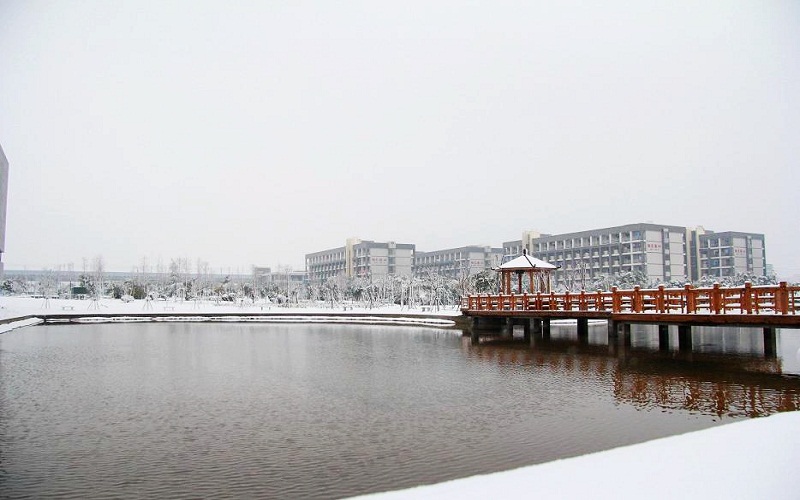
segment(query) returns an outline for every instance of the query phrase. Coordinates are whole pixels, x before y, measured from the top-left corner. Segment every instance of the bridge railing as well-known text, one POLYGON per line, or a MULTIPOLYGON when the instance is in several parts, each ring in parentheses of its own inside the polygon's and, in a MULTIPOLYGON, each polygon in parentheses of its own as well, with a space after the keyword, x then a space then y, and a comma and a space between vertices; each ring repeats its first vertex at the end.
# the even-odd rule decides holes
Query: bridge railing
POLYGON ((778 285, 757 286, 747 283, 740 287, 721 287, 718 283, 711 287, 694 287, 688 284, 683 288, 667 288, 660 286, 655 289, 642 289, 638 286, 630 290, 622 290, 612 287, 611 291, 580 292, 503 294, 484 294, 470 295, 462 298, 462 311, 475 311, 604 311, 614 313, 645 313, 758 314, 770 313, 779 314, 796 314, 800 306, 800 287, 782 282, 778 285))

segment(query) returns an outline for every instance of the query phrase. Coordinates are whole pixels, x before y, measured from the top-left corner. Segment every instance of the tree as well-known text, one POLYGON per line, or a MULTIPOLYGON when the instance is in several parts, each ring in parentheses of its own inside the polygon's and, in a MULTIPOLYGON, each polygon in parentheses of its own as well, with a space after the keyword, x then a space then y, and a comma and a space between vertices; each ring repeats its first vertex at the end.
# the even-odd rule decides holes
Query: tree
POLYGON ((471 288, 477 293, 496 293, 500 288, 499 276, 497 272, 490 270, 485 270, 473 275, 472 279, 471 288))

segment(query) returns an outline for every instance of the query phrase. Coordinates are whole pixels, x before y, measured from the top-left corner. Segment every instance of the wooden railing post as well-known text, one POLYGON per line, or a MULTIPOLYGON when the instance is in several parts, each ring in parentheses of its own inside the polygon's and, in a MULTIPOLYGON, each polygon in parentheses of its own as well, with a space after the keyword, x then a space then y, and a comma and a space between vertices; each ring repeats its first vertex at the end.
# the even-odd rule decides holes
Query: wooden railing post
POLYGON ((664 284, 658 286, 658 291, 656 297, 656 310, 660 313, 664 313, 665 311, 664 284))
POLYGON ((748 314, 752 314, 752 282, 746 281, 740 295, 740 311, 748 314))
POLYGON ((691 285, 686 284, 684 288, 685 292, 685 297, 686 309, 687 313, 694 313, 696 310, 696 296, 693 289, 691 285))
POLYGON ((775 296, 775 313, 788 314, 789 310, 789 295, 788 286, 787 282, 783 281, 779 283, 778 289, 775 296))
POLYGON ((642 298, 640 288, 637 284, 636 286, 634 286, 632 301, 632 306, 633 312, 641 313, 643 309, 642 298))
POLYGON ((710 302, 710 308, 712 313, 719 314, 721 309, 721 303, 722 299, 721 295, 720 284, 718 283, 714 283, 711 291, 710 302))
POLYGON ((618 293, 618 290, 616 286, 611 286, 612 298, 612 313, 619 313, 621 309, 621 298, 618 293))

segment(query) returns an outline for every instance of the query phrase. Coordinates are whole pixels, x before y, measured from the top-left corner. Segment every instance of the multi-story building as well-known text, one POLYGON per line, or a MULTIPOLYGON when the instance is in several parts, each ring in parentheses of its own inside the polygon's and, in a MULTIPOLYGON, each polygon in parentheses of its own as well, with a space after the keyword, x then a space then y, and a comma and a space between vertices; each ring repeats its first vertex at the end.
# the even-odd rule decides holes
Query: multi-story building
POLYGON ((430 272, 457 279, 476 274, 482 271, 494 268, 501 264, 504 253, 503 248, 495 248, 488 246, 467 246, 463 247, 427 252, 417 252, 415 260, 414 274, 419 275, 430 272))
POLYGON ((731 277, 741 274, 750 274, 758 276, 766 276, 768 271, 767 267, 765 249, 765 239, 763 234, 739 232, 714 232, 698 227, 689 231, 690 242, 689 249, 691 279, 696 280, 704 276, 713 277, 731 277))
POLYGON ((306 267, 309 281, 313 283, 321 283, 332 277, 340 276, 351 277, 376 277, 389 275, 400 276, 412 276, 416 245, 392 242, 380 242, 361 240, 353 238, 347 240, 345 246, 313 253, 306 255, 306 267))
POLYGON ((3 276, 4 264, 2 258, 5 248, 6 211, 7 205, 8 183, 8 174, 9 164, 1 146, 0 148, 0 276, 3 276))
POLYGON ((560 266, 553 274, 556 286, 576 282, 585 285, 596 277, 637 271, 642 273, 652 282, 685 281, 688 275, 686 258, 687 236, 685 227, 661 225, 648 223, 635 224, 556 235, 545 235, 529 232, 523 234, 523 240, 504 242, 504 252, 508 255, 519 255, 521 248, 526 248, 535 258, 560 266))
POLYGON ((517 256, 522 254, 523 249, 528 249, 529 253, 533 247, 533 241, 538 238, 552 236, 548 234, 544 234, 534 231, 524 231, 522 234, 522 239, 507 242, 503 242, 504 261, 510 260, 517 256))

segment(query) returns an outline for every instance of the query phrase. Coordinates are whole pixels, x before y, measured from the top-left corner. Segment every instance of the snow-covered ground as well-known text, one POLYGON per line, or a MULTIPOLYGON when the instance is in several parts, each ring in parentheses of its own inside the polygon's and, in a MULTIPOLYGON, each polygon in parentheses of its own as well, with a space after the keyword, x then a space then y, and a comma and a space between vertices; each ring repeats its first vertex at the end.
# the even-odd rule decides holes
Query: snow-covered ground
MULTIPOLYGON (((800 498, 800 480, 794 471, 800 457, 800 412, 791 412, 726 425, 607 451, 489 475, 478 476, 427 486, 366 496, 380 499, 405 498, 485 498, 489 496, 511 496, 545 498, 577 498, 581 497, 622 499, 655 498, 753 498, 789 499, 800 498)), ((300 309, 269 304, 242 304, 184 301, 125 302, 109 299, 99 301, 6 297, 0 297, 0 320, 47 313, 87 316, 97 313, 114 313, 134 318, 154 313, 191 314, 202 313, 212 315, 219 313, 257 314, 263 312, 279 313, 287 318, 305 318, 304 313, 323 313, 330 317, 353 313, 452 316, 461 314, 456 308, 434 310, 412 309, 396 307, 370 308, 317 307, 300 309)), ((13 321, 0 325, 0 332, 36 324, 42 321, 33 318, 13 321)))
POLYGON ((624 500, 629 499, 800 499, 800 480, 796 468, 800 455, 800 412, 790 412, 731 424, 606 451, 488 475, 478 476, 432 485, 360 497, 381 500, 408 498, 464 499, 507 498, 565 499, 583 498, 624 500))

